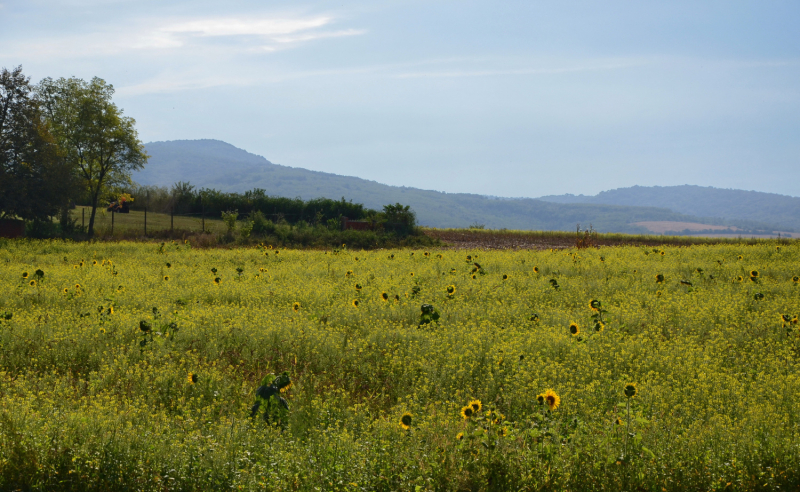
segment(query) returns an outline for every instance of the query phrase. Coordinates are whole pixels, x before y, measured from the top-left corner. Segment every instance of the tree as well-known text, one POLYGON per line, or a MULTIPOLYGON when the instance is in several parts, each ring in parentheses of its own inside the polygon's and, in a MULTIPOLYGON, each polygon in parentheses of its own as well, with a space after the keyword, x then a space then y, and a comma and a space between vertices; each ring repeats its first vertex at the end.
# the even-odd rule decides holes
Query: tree
POLYGON ((19 66, 12 71, 3 68, 0 72, 0 217, 17 217, 31 220, 48 220, 67 208, 68 201, 77 194, 76 182, 69 165, 59 153, 59 149, 50 133, 37 101, 33 96, 33 88, 22 72, 23 67, 19 66))
POLYGON ((91 211, 88 228, 89 237, 94 234, 94 222, 99 199, 107 187, 119 186, 131 183, 130 173, 143 167, 148 157, 134 127, 136 120, 123 116, 122 111, 111 101, 115 88, 96 76, 89 82, 75 78, 53 80, 49 78, 42 80, 37 89, 38 94, 60 149, 69 163, 74 166, 85 185, 90 199, 91 211))
POLYGON ((416 226, 416 216, 414 211, 410 209, 410 206, 405 206, 399 203, 393 204, 388 204, 383 207, 383 215, 386 221, 384 225, 385 230, 393 232, 401 236, 412 235, 416 226))

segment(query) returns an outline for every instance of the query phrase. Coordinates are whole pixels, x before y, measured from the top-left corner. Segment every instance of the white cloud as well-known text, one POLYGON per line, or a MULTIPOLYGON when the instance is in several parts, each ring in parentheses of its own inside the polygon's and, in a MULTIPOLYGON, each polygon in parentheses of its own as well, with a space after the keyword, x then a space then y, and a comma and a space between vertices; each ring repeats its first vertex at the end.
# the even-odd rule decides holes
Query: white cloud
POLYGON ((160 31, 171 33, 185 33, 202 36, 237 36, 250 35, 270 37, 289 34, 325 26, 333 20, 329 17, 322 16, 309 18, 266 18, 256 19, 242 18, 202 19, 170 25, 161 28, 160 31))

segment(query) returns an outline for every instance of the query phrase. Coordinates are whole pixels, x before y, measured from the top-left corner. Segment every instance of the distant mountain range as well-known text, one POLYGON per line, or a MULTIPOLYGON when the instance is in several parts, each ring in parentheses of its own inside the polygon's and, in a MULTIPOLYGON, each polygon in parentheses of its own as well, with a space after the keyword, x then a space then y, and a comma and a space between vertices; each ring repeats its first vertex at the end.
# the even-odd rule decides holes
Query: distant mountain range
POLYGON ((540 230, 575 230, 577 223, 586 228, 591 223, 595 229, 604 232, 647 233, 648 229, 635 223, 659 221, 688 222, 719 226, 738 227, 742 233, 800 229, 800 198, 762 193, 689 186, 669 187, 634 187, 603 192, 595 196, 570 195, 508 199, 469 194, 457 194, 387 185, 363 179, 274 164, 263 158, 218 140, 183 140, 147 143, 146 148, 151 157, 145 168, 132 176, 141 185, 169 186, 179 181, 187 181, 196 186, 231 192, 240 192, 260 188, 273 195, 307 199, 321 197, 337 199, 342 197, 375 209, 397 202, 411 206, 416 211, 419 224, 437 227, 467 227, 474 224, 482 224, 489 228, 540 230))

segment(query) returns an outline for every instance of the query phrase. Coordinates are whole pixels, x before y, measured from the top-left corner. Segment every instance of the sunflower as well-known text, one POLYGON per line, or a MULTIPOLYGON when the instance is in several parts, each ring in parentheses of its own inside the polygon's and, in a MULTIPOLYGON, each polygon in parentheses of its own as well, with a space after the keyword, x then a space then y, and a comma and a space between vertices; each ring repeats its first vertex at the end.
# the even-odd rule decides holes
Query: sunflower
POLYGON ((410 272, 410 276, 413 277, 414 276, 414 272, 410 272))
POLYGON ((275 252, 276 256, 277 255, 279 254, 279 250, 276 249, 275 252))
POLYGON ((507 436, 507 428, 505 427, 503 427, 499 429, 498 434, 500 437, 504 437, 507 436))
POLYGON ((547 405, 551 411, 557 409, 560 404, 560 398, 551 388, 543 394, 544 400, 547 405))
POLYGON ((736 281, 741 282, 745 279, 741 275, 736 277, 736 281))
POLYGON ((504 279, 504 281, 508 279, 510 277, 506 274, 503 274, 502 279, 503 281, 504 279))
POLYGON ((114 313, 114 308, 115 307, 111 306, 107 309, 107 314, 109 315, 113 315, 114 313))
POLYGON ((198 381, 198 376, 195 374, 191 372, 189 372, 187 378, 187 382, 189 382, 191 384, 196 384, 198 381))
POLYGON ((460 413, 462 417, 466 420, 470 419, 474 414, 474 413, 473 409, 471 405, 468 405, 462 408, 460 413))
POLYGON ((793 282, 796 283, 800 283, 800 276, 793 276, 792 279, 793 282))
POLYGON ((624 393, 626 397, 630 398, 635 396, 639 392, 635 383, 629 383, 625 385, 624 389, 624 393))
POLYGON ((165 281, 169 281, 169 276, 164 276, 163 279, 165 281))
POLYGON ((661 256, 665 256, 665 252, 663 251, 661 251, 660 254, 661 256))
POLYGON ((294 302, 292 308, 295 312, 298 312, 300 310, 300 306, 301 307, 299 302, 294 302))
POLYGON ((34 280, 30 280, 29 284, 32 286, 36 285, 36 281, 34 280))
POLYGON ((659 289, 658 291, 656 291, 655 295, 657 296, 655 297, 659 297, 663 294, 662 293, 659 289))
POLYGON ((354 307, 358 307, 359 305, 359 301, 358 299, 354 299, 351 303, 352 306, 354 307))
POLYGON ((456 289, 454 285, 450 285, 446 287, 446 291, 448 295, 452 295, 454 294, 456 289))
POLYGON ((780 252, 781 251, 781 247, 780 246, 776 246, 776 252, 780 252))
POLYGON ((388 301, 389 297, 388 293, 384 292, 382 292, 380 296, 383 301, 388 301))
POLYGON ((796 315, 792 318, 791 323, 794 324, 798 324, 798 316, 796 315))
POLYGON ((618 416, 615 420, 615 425, 622 425, 623 423, 623 422, 618 416))
POLYGON ((579 335, 580 331, 580 328, 578 324, 579 323, 573 322, 569 325, 569 330, 572 335, 575 336, 579 335))
POLYGON ((441 254, 437 254, 436 257, 438 259, 443 259, 443 255, 441 254))
POLYGON ((456 436, 456 440, 460 441, 463 440, 464 436, 463 432, 459 432, 456 436))
POLYGON ((399 422, 401 427, 406 430, 410 429, 412 422, 412 414, 408 412, 405 412, 401 417, 399 422))
POLYGON ((595 332, 599 332, 598 333, 603 331, 605 326, 604 323, 598 320, 598 321, 595 322, 594 328, 595 332))
POLYGON ((353 276, 353 272, 352 270, 348 270, 345 275, 348 278, 353 276))
POLYGON ((469 406, 471 406, 475 414, 479 413, 482 409, 482 405, 481 401, 476 399, 470 402, 469 401, 469 406))
POLYGON ((757 270, 753 270, 749 272, 750 277, 756 278, 759 277, 759 272, 757 270))
POLYGON ((544 393, 537 395, 537 397, 536 397, 538 405, 543 405, 545 401, 545 394, 544 393))
POLYGON ((471 276, 471 280, 472 278, 473 280, 477 279, 477 276, 474 274, 472 274, 471 276))
POLYGON ((663 283, 665 279, 663 274, 657 274, 655 277, 657 283, 663 283))
POLYGON ((28 277, 28 273, 27 272, 23 272, 22 274, 22 278, 25 279, 29 278, 28 277))
POLYGON ((743 256, 742 255, 738 255, 737 259, 739 260, 743 260, 743 256))
POLYGON ((75 284, 75 288, 76 290, 80 290, 81 289, 81 285, 79 284, 75 284))
POLYGON ((93 266, 96 266, 97 265, 97 261, 95 260, 93 260, 92 263, 93 266))
POLYGON ((167 268, 171 268, 171 263, 167 262, 166 265, 167 268))
POLYGON ((453 267, 450 271, 451 274, 456 274, 457 272, 458 271, 454 268, 453 267))
POLYGON ((601 307, 601 303, 599 300, 593 299, 589 301, 589 306, 591 310, 595 311, 599 311, 601 307))
POLYGON ((466 257, 466 261, 469 262, 473 261, 472 260, 472 256, 471 255, 467 255, 466 257))
POLYGON ((219 285, 221 281, 222 280, 218 277, 215 277, 214 279, 214 283, 217 285, 219 285))
POLYGON ((397 293, 394 297, 394 299, 397 303, 398 302, 400 301, 400 297, 397 293))
POLYGON ((537 322, 539 321, 539 317, 538 313, 534 313, 530 316, 529 320, 533 322, 537 322))
POLYGON ((99 328, 101 329, 99 330, 101 334, 105 334, 106 332, 107 331, 103 328, 99 328))
POLYGON ((783 328, 784 326, 785 328, 786 324, 791 322, 791 316, 787 314, 781 314, 780 316, 781 318, 783 328))
POLYGON ((64 293, 62 294, 67 294, 68 292, 68 288, 64 288, 62 292, 64 293))
POLYGON ((355 284, 355 288, 357 291, 361 291, 362 289, 362 287, 360 283, 357 283, 355 284))

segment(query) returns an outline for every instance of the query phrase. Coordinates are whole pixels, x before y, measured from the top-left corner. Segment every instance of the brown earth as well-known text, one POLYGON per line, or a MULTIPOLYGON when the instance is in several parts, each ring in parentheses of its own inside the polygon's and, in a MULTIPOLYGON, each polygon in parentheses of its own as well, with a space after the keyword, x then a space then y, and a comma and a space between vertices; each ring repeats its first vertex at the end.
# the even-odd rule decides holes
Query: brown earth
POLYGON ((686 222, 664 221, 645 221, 632 224, 646 228, 650 231, 657 234, 662 234, 669 231, 680 232, 685 230, 696 231, 719 230, 739 230, 737 227, 733 227, 686 222))

